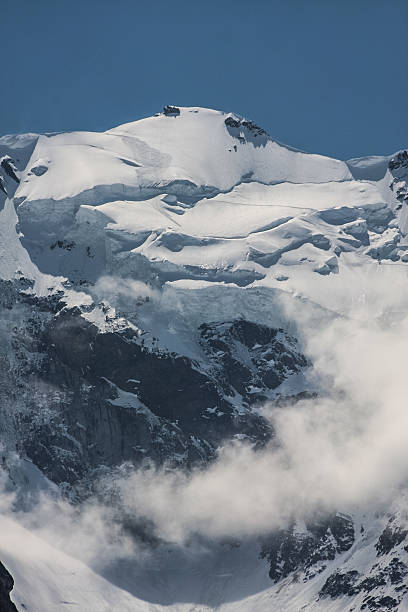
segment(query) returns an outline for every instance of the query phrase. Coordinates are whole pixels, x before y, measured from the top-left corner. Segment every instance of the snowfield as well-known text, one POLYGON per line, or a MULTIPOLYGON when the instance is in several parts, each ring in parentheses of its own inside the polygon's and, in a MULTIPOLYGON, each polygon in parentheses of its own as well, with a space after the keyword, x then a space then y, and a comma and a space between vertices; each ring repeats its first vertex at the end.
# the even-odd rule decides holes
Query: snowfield
MULTIPOLYGON (((215 556, 203 552, 180 558, 177 552, 168 550, 167 559, 159 558, 145 561, 142 567, 134 562, 122 563, 119 570, 121 577, 111 576, 107 579, 82 562, 64 553, 9 518, 1 518, 2 538, 0 549, 1 558, 13 576, 16 585, 12 593, 12 599, 19 609, 35 612, 64 610, 73 608, 84 612, 88 610, 136 612, 185 612, 218 610, 222 612, 263 612, 267 610, 303 610, 321 612, 341 612, 347 609, 359 609, 364 600, 365 593, 333 599, 319 597, 319 593, 329 576, 337 572, 357 571, 369 574, 372 565, 377 561, 374 545, 377 533, 384 525, 377 519, 356 515, 355 520, 361 522, 365 529, 350 551, 329 562, 322 571, 318 571, 316 579, 298 580, 291 576, 273 586, 267 574, 268 568, 264 560, 257 559, 255 542, 245 544, 239 549, 221 544, 215 556)), ((397 608, 403 612, 408 609, 408 599, 406 595, 397 608)))

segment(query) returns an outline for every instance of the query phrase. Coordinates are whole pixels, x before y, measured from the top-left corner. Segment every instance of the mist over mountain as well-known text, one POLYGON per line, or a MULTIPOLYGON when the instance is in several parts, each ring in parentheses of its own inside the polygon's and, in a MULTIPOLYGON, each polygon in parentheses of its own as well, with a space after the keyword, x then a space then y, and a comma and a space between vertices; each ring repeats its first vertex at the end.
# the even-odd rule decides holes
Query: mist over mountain
POLYGON ((279 142, 252 121, 234 114, 201 108, 168 105, 157 115, 102 132, 7 135, 0 138, 0 392, 1 469, 0 609, 39 612, 69 609, 104 611, 189 611, 408 610, 407 421, 405 378, 408 329, 408 151, 343 161, 297 150, 279 142))

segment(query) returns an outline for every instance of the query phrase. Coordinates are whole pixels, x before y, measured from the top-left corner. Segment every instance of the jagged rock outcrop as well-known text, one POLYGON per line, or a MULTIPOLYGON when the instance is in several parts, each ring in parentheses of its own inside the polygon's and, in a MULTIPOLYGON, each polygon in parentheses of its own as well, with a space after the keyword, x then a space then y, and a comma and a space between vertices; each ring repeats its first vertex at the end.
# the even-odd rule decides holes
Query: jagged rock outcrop
POLYGON ((21 182, 17 175, 17 169, 14 161, 10 156, 6 155, 7 156, 3 156, 0 160, 0 166, 9 177, 13 179, 13 180, 17 183, 21 182))
POLYGON ((405 150, 400 152, 393 158, 389 161, 389 168, 393 179, 389 186, 395 194, 400 203, 399 208, 401 209, 403 205, 408 205, 408 187, 407 183, 408 175, 408 151, 405 150))
POLYGON ((14 581, 11 575, 3 564, 0 561, 0 608, 1 612, 18 612, 16 607, 14 603, 10 600, 10 594, 12 590, 14 585, 14 581))
POLYGON ((261 557, 267 559, 270 565, 269 576, 276 582, 295 571, 302 570, 306 579, 310 579, 324 570, 326 566, 325 562, 334 560, 336 556, 350 549, 354 542, 354 528, 352 518, 338 513, 333 515, 325 516, 306 524, 306 529, 301 532, 293 525, 290 529, 274 532, 262 545, 261 557))
POLYGON ((164 115, 169 116, 176 116, 180 115, 180 109, 177 107, 169 105, 165 105, 167 106, 164 106, 163 111, 164 115))
POLYGON ((234 395, 238 393, 244 398, 249 405, 257 401, 265 401, 269 390, 275 389, 289 376, 303 370, 308 364, 306 359, 300 352, 295 339, 287 334, 281 329, 273 329, 245 320, 239 320, 210 324, 202 324, 199 329, 200 333, 200 343, 213 364, 214 376, 226 395, 234 395))
MULTIPOLYGON (((157 462, 173 462, 187 465, 198 461, 208 461, 221 443, 238 435, 262 446, 271 436, 271 426, 250 406, 268 398, 272 390, 290 376, 299 372, 308 364, 293 338, 281 330, 244 320, 200 325, 197 338, 207 358, 200 363, 186 356, 147 346, 142 331, 113 318, 104 331, 87 319, 79 307, 67 308, 61 293, 41 298, 32 293, 30 282, 22 278, 18 281, 2 282, 2 308, 4 325, 9 335, 9 348, 3 357, 0 372, 2 383, 0 392, 5 406, 9 406, 7 422, 3 421, 3 428, 9 432, 9 446, 15 444, 54 481, 75 484, 88 473, 101 465, 116 466, 125 461, 138 463, 149 458, 157 462)), ((95 304, 91 307, 97 310, 102 307, 95 304)))

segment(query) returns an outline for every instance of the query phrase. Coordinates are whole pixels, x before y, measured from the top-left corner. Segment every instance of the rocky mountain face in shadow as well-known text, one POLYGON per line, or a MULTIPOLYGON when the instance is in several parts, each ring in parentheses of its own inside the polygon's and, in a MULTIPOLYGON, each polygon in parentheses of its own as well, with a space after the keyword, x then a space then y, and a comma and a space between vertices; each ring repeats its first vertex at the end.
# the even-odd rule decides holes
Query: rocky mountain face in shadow
POLYGON ((14 581, 11 575, 2 563, 0 561, 0 610, 3 612, 18 612, 16 607, 10 598, 10 593, 12 590, 14 585, 14 581))
POLYGON ((87 320, 79 307, 67 308, 62 295, 41 298, 30 292, 30 283, 24 279, 14 282, 3 282, 1 296, 3 332, 8 334, 8 350, 2 357, 0 375, 2 379, 1 394, 6 409, 3 427, 9 434, 9 441, 35 463, 52 481, 73 486, 100 466, 115 467, 128 460, 136 465, 147 460, 160 464, 164 462, 185 466, 210 461, 219 445, 228 440, 243 436, 257 446, 265 444, 273 434, 270 424, 252 408, 290 376, 300 372, 308 365, 295 339, 284 331, 241 319, 201 326, 196 331, 197 344, 204 354, 201 362, 179 354, 145 346, 140 331, 125 325, 116 330, 114 323, 103 332, 93 323, 87 320))

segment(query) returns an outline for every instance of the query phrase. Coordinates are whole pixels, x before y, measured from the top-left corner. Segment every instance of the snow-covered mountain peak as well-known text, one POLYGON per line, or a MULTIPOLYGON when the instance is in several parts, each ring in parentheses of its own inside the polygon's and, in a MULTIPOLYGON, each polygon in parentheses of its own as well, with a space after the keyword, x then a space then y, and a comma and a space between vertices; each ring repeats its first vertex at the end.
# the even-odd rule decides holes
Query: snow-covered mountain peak
MULTIPOLYGON (((103 133, 74 132, 40 137, 26 171, 18 199, 66 199, 86 192, 86 199, 92 199, 91 191, 99 187, 103 191, 106 185, 117 186, 117 190, 136 198, 138 193, 170 185, 176 181, 184 183, 186 192, 199 195, 229 190, 242 181, 258 181, 269 184, 285 181, 296 182, 321 182, 352 179, 347 166, 342 162, 316 155, 302 153, 280 145, 267 136, 264 131, 253 123, 223 112, 197 108, 180 108, 180 115, 160 113, 156 116, 123 125, 103 133), (49 173, 41 179, 31 170, 38 165, 39 159, 48 164, 49 173)), ((99 200, 101 194, 94 197, 99 200)))
MULTIPOLYGON (((241 443, 247 456, 266 457, 260 489, 254 489, 256 500, 275 487, 263 475, 275 473, 274 421, 266 417, 270 406, 275 416, 297 403, 299 415, 316 415, 314 403, 334 381, 340 391, 332 403, 346 408, 339 421, 346 421, 349 407, 342 399, 355 393, 367 407, 378 400, 364 395, 373 369, 386 387, 387 376, 369 361, 362 381, 350 374, 369 358, 366 354, 355 364, 347 345, 340 357, 348 362, 338 377, 335 343, 323 336, 326 323, 343 322, 351 344, 361 311, 368 326, 405 309, 403 299, 384 308, 384 288, 392 284, 404 296, 408 266, 408 152, 342 161, 303 152, 277 142, 255 123, 235 114, 195 107, 166 106, 162 113, 99 133, 79 132, 0 137, 0 376, 0 423, 4 473, 13 487, 29 489, 45 475, 76 500, 83 499, 94 485, 110 509, 114 498, 114 524, 130 520, 129 532, 149 537, 131 514, 146 516, 137 504, 149 499, 147 486, 131 511, 122 513, 117 490, 109 488, 110 478, 122 487, 126 475, 151 462, 185 470, 193 465, 210 466, 220 450, 241 443)), ((106 601, 78 587, 75 597, 79 606, 110 610, 115 597, 121 610, 161 610, 156 597, 170 610, 211 609, 264 611, 273 596, 277 610, 342 610, 348 604, 374 610, 403 600, 402 580, 408 573, 404 544, 408 530, 399 514, 395 521, 351 508, 329 506, 329 513, 289 523, 289 517, 259 545, 259 541, 209 543, 204 556, 158 543, 152 562, 164 578, 152 587, 150 570, 138 567, 133 558, 123 576, 112 566, 105 571, 115 588, 76 561, 45 548, 40 570, 54 586, 39 599, 44 612, 68 600, 71 581, 59 586, 61 568, 73 568, 97 590, 104 589, 106 601), (173 558, 184 562, 176 588, 173 583, 173 558), (190 570, 195 576, 188 594, 183 587, 190 570), (243 575, 246 588, 237 587, 243 575)), ((13 553, 14 540, 0 545, 0 557, 16 577, 16 601, 27 606, 35 576, 31 561, 13 553)), ((229 526, 234 509, 226 498, 216 512, 204 513, 200 528, 212 529, 214 516, 228 514, 222 529, 208 535, 237 535, 229 526)), ((245 487, 245 520, 277 502, 286 473, 274 481, 279 493, 253 509, 245 487)), ((296 447, 317 428, 295 421, 296 447)), ((316 451, 311 443, 304 454, 308 463, 316 451)), ((352 439, 348 422, 344 433, 349 450, 352 439)), ((160 503, 148 509, 159 521, 160 503)), ((25 536, 21 526, 15 527, 16 541, 25 536)), ((267 522, 248 534, 270 530, 267 522)), ((294 478, 295 490, 308 488, 294 478)), ((169 514, 166 505, 162 514, 167 527, 169 514)), ((179 531, 185 529, 181 511, 180 507, 179 531)), ((244 474, 253 475, 245 462, 244 474)))
POLYGON ((100 133, 76 132, 40 136, 25 167, 19 167, 21 183, 13 187, 21 237, 32 258, 43 272, 66 276, 73 282, 94 282, 101 274, 113 271, 155 284, 177 281, 233 282, 243 287, 255 282, 274 287, 282 286, 281 279, 286 278, 285 289, 295 290, 309 274, 322 277, 336 273, 349 256, 339 254, 359 252, 370 257, 397 260, 403 257, 406 249, 399 233, 404 231, 406 212, 396 210, 401 225, 388 228, 399 202, 390 189, 386 158, 344 162, 295 150, 276 142, 254 123, 235 114, 200 108, 167 106, 162 113, 100 133))
MULTIPOLYGON (((13 191, 19 222, 19 229, 34 261, 45 271, 66 275, 72 280, 93 280, 106 268, 107 254, 115 245, 106 250, 106 238, 114 233, 136 254, 135 249, 151 248, 160 250, 151 260, 163 259, 168 267, 166 280, 184 278, 185 272, 180 273, 180 264, 189 266, 188 278, 201 278, 203 250, 196 247, 206 246, 207 270, 203 277, 221 280, 230 279, 230 269, 246 261, 253 261, 250 272, 238 269, 235 275, 241 285, 264 277, 261 242, 269 231, 316 205, 314 201, 328 188, 334 197, 328 199, 328 206, 347 203, 357 187, 345 162, 295 150, 276 142, 254 123, 235 114, 195 107, 189 108, 167 106, 162 113, 100 133, 78 132, 42 135, 36 141, 29 161, 19 166, 21 182, 13 191)), ((361 199, 375 204, 384 200, 368 184, 361 199)), ((319 261, 315 267, 325 269, 325 261, 319 261)), ((294 235, 298 236, 305 231, 297 228, 294 235)), ((315 245, 321 238, 312 237, 315 245)))

